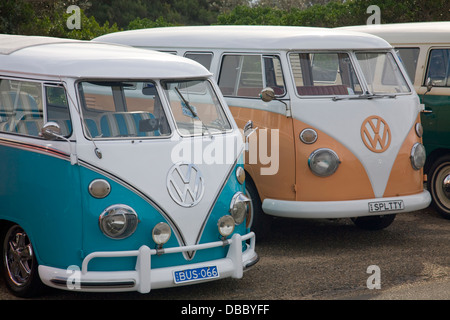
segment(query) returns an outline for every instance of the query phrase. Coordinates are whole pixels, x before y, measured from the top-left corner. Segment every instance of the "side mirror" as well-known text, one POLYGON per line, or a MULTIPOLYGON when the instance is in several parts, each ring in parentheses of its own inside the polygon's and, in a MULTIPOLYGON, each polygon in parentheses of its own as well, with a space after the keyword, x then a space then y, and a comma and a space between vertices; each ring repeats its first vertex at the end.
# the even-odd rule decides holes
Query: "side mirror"
POLYGON ((269 87, 267 87, 263 89, 260 94, 260 98, 265 102, 271 102, 272 100, 276 100, 280 102, 285 105, 286 111, 286 115, 287 117, 291 117, 292 116, 290 108, 287 103, 280 99, 277 99, 277 98, 273 89, 269 87))
POLYGON ((69 139, 61 135, 61 129, 58 123, 52 121, 48 121, 50 122, 45 123, 40 133, 43 138, 47 140, 55 140, 58 138, 63 140, 69 143, 70 149, 70 161, 72 165, 74 165, 78 163, 78 158, 69 139))
POLYGON ((42 129, 41 130, 41 135, 44 139, 49 140, 56 140, 56 139, 61 137, 61 131, 60 126, 55 122, 51 121, 46 123, 45 123, 42 129))
POLYGON ((267 87, 263 89, 260 94, 261 99, 265 102, 269 102, 275 99, 275 94, 273 89, 269 87, 267 87))
POLYGON ((429 92, 430 92, 433 86, 432 80, 429 76, 426 81, 426 85, 427 91, 423 94, 425 95, 429 92))

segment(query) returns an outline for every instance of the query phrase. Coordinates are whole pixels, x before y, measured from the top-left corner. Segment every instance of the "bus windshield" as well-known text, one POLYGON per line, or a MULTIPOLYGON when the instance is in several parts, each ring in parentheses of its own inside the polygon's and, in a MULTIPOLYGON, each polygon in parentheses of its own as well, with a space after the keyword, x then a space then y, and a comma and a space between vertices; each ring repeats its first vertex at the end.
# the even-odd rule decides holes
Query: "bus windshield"
POLYGON ((221 104, 209 81, 205 80, 186 80, 181 81, 163 81, 162 85, 168 100, 180 134, 186 136, 211 134, 222 133, 231 130, 231 125, 225 114, 221 104))
POLYGON ((410 89, 400 69, 391 52, 357 52, 356 56, 362 70, 370 92, 372 94, 386 94, 409 93, 410 89))
POLYGON ((99 139, 106 138, 131 138, 162 137, 171 135, 171 131, 154 82, 108 81, 85 81, 78 84, 83 109, 84 125, 87 138, 99 139))

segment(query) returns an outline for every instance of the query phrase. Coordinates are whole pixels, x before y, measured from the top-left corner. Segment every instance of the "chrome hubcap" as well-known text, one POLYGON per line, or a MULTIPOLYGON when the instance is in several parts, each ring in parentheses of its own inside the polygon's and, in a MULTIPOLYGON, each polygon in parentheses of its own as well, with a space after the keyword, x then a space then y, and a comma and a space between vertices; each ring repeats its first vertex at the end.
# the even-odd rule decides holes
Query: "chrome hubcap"
POLYGON ((447 198, 450 198, 450 174, 443 179, 442 185, 442 189, 447 198))
POLYGON ((28 281, 31 275, 33 260, 33 249, 26 233, 19 227, 15 226, 8 231, 4 244, 5 264, 10 279, 16 286, 24 286, 28 281))

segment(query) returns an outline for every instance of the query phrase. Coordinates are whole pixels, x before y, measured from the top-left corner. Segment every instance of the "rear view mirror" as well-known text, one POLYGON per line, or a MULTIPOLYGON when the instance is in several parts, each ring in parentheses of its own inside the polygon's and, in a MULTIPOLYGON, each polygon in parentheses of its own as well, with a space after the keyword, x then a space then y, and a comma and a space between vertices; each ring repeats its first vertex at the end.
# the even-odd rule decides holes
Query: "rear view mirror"
POLYGON ((146 96, 152 96, 156 95, 156 88, 153 84, 149 83, 142 89, 142 94, 146 96))
POLYGON ((282 100, 277 98, 274 91, 271 87, 266 87, 261 91, 260 96, 263 102, 271 102, 272 100, 276 100, 280 102, 285 105, 286 111, 286 116, 288 117, 292 117, 290 109, 287 103, 282 100))
POLYGON ((61 130, 59 125, 55 122, 49 121, 51 122, 48 122, 42 127, 41 132, 42 137, 47 140, 56 140, 57 138, 61 138, 61 130))
POLYGON ((273 89, 269 87, 267 87, 263 89, 260 94, 261 99, 265 102, 269 102, 275 99, 275 94, 273 89))
POLYGON ((430 92, 433 86, 433 83, 431 78, 429 77, 428 76, 426 83, 426 87, 427 89, 425 93, 423 94, 425 95, 429 92, 430 92))

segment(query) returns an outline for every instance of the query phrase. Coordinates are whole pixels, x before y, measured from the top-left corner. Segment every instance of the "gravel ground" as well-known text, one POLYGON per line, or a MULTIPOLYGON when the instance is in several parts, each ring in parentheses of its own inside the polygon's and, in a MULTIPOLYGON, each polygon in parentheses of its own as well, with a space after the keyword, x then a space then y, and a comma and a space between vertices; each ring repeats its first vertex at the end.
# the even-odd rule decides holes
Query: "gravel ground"
MULTIPOLYGON (((450 220, 443 219, 431 208, 411 213, 399 214, 391 226, 382 231, 365 231, 357 228, 349 219, 319 220, 274 219, 271 228, 271 236, 256 243, 256 248, 261 260, 239 280, 228 279, 175 288, 154 290, 148 294, 130 293, 84 293, 55 290, 51 290, 35 300, 76 300, 80 299, 99 300, 131 299, 136 300, 211 300, 232 301, 242 303, 253 300, 327 300, 356 299, 450 299, 450 220), (377 275, 378 282, 370 281, 370 284, 379 283, 381 289, 369 289, 367 285, 368 279, 377 275), (368 270, 369 266, 378 266, 379 273, 374 274, 368 270)), ((6 289, 0 279, 0 300, 16 299, 6 289)))

